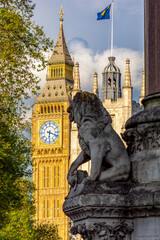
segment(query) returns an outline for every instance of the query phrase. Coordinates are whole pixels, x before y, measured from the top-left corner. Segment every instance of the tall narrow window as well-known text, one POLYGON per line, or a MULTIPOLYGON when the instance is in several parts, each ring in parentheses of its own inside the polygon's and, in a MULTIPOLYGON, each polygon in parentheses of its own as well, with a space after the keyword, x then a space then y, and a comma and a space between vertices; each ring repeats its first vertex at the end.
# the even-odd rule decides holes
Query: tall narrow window
POLYGON ((113 86, 116 87, 116 79, 114 79, 113 82, 113 86))
POLYGON ((49 218, 49 200, 47 200, 47 218, 49 218))
POLYGON ((57 199, 57 217, 59 217, 59 199, 57 199))
POLYGON ((43 114, 43 107, 41 107, 41 114, 43 114))
POLYGON ((44 107, 44 111, 46 114, 46 107, 44 107))
POLYGON ((63 69, 61 67, 61 76, 63 76, 63 69))
POLYGON ((44 189, 46 186, 46 178, 45 167, 44 168, 44 189))
POLYGON ((44 199, 43 208, 43 218, 45 218, 45 201, 44 199))
POLYGON ((60 68, 59 70, 59 77, 60 75, 60 68))
POLYGON ((48 113, 50 113, 50 107, 48 105, 48 113))
POLYGON ((56 187, 56 166, 54 166, 54 187, 56 187))
POLYGON ((51 111, 53 114, 53 106, 51 106, 51 111))
POLYGON ((57 168, 57 187, 59 187, 59 165, 57 168))
POLYGON ((51 69, 51 77, 53 77, 53 69, 51 69))
POLYGON ((47 167, 47 187, 49 187, 49 167, 47 167))
POLYGON ((58 74, 58 70, 56 68, 56 78, 58 74))
POLYGON ((108 86, 111 86, 111 79, 109 77, 108 82, 108 86))
POLYGON ((55 68, 54 70, 54 78, 55 76, 55 68))
POLYGON ((53 213, 54 211, 54 217, 56 217, 56 203, 54 198, 54 204, 53 205, 54 209, 53 213))

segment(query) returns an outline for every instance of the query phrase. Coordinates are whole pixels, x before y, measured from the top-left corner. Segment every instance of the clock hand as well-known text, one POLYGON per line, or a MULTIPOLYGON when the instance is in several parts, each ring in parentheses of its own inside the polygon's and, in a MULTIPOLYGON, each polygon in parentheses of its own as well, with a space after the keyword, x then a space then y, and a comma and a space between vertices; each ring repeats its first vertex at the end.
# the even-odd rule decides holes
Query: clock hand
POLYGON ((46 132, 49 133, 49 139, 50 137, 51 131, 50 130, 46 132))
MULTIPOLYGON (((50 134, 57 136, 59 136, 57 134, 50 132, 50 134)), ((48 132, 47 131, 47 133, 48 133, 48 132)))

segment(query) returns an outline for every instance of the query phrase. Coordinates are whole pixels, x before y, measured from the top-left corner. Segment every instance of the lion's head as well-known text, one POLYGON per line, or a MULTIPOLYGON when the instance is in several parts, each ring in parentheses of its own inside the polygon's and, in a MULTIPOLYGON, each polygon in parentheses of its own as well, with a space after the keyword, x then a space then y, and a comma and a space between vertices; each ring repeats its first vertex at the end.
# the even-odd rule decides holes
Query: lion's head
MULTIPOLYGON (((109 114, 103 106, 100 100, 99 99, 95 94, 87 92, 77 92, 72 101, 71 102, 71 103, 67 110, 69 114, 69 118, 71 122, 74 121, 79 127, 81 124, 82 119, 86 117, 90 117, 97 121, 97 126, 102 124, 105 125, 112 122, 111 118, 109 114)), ((102 127, 98 126, 101 128, 105 128, 101 126, 102 127)))

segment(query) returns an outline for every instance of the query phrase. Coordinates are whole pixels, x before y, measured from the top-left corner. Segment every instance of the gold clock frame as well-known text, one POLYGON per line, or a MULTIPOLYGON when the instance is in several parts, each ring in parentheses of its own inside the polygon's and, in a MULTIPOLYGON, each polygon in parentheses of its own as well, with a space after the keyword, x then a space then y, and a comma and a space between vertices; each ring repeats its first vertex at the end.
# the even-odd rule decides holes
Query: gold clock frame
POLYGON ((56 117, 58 118, 54 117, 56 118, 53 118, 45 120, 39 120, 38 123, 38 143, 39 147, 49 147, 49 146, 53 148, 60 147, 62 146, 62 118, 56 117), (51 144, 47 144, 42 141, 40 137, 40 129, 42 125, 46 122, 49 122, 47 121, 52 121, 56 123, 58 126, 60 131, 58 139, 53 143, 51 144))

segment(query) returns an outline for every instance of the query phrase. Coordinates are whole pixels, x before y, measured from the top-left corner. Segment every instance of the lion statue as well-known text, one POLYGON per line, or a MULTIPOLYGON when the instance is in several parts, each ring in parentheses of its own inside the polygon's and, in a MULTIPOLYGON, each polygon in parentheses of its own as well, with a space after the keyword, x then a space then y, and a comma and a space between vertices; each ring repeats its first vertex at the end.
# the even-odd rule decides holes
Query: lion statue
POLYGON ((100 100, 95 94, 86 92, 77 92, 75 96, 67 110, 69 114, 70 123, 73 121, 77 124, 78 132, 79 143, 82 150, 81 152, 74 162, 72 163, 68 173, 68 183, 72 186, 76 185, 77 175, 76 177, 78 167, 87 161, 91 160, 91 168, 90 175, 84 178, 82 182, 86 180, 113 181, 124 181, 128 179, 130 170, 130 163, 128 155, 124 145, 122 141, 118 135, 113 129, 111 124, 112 120, 109 114, 103 106, 100 100))

